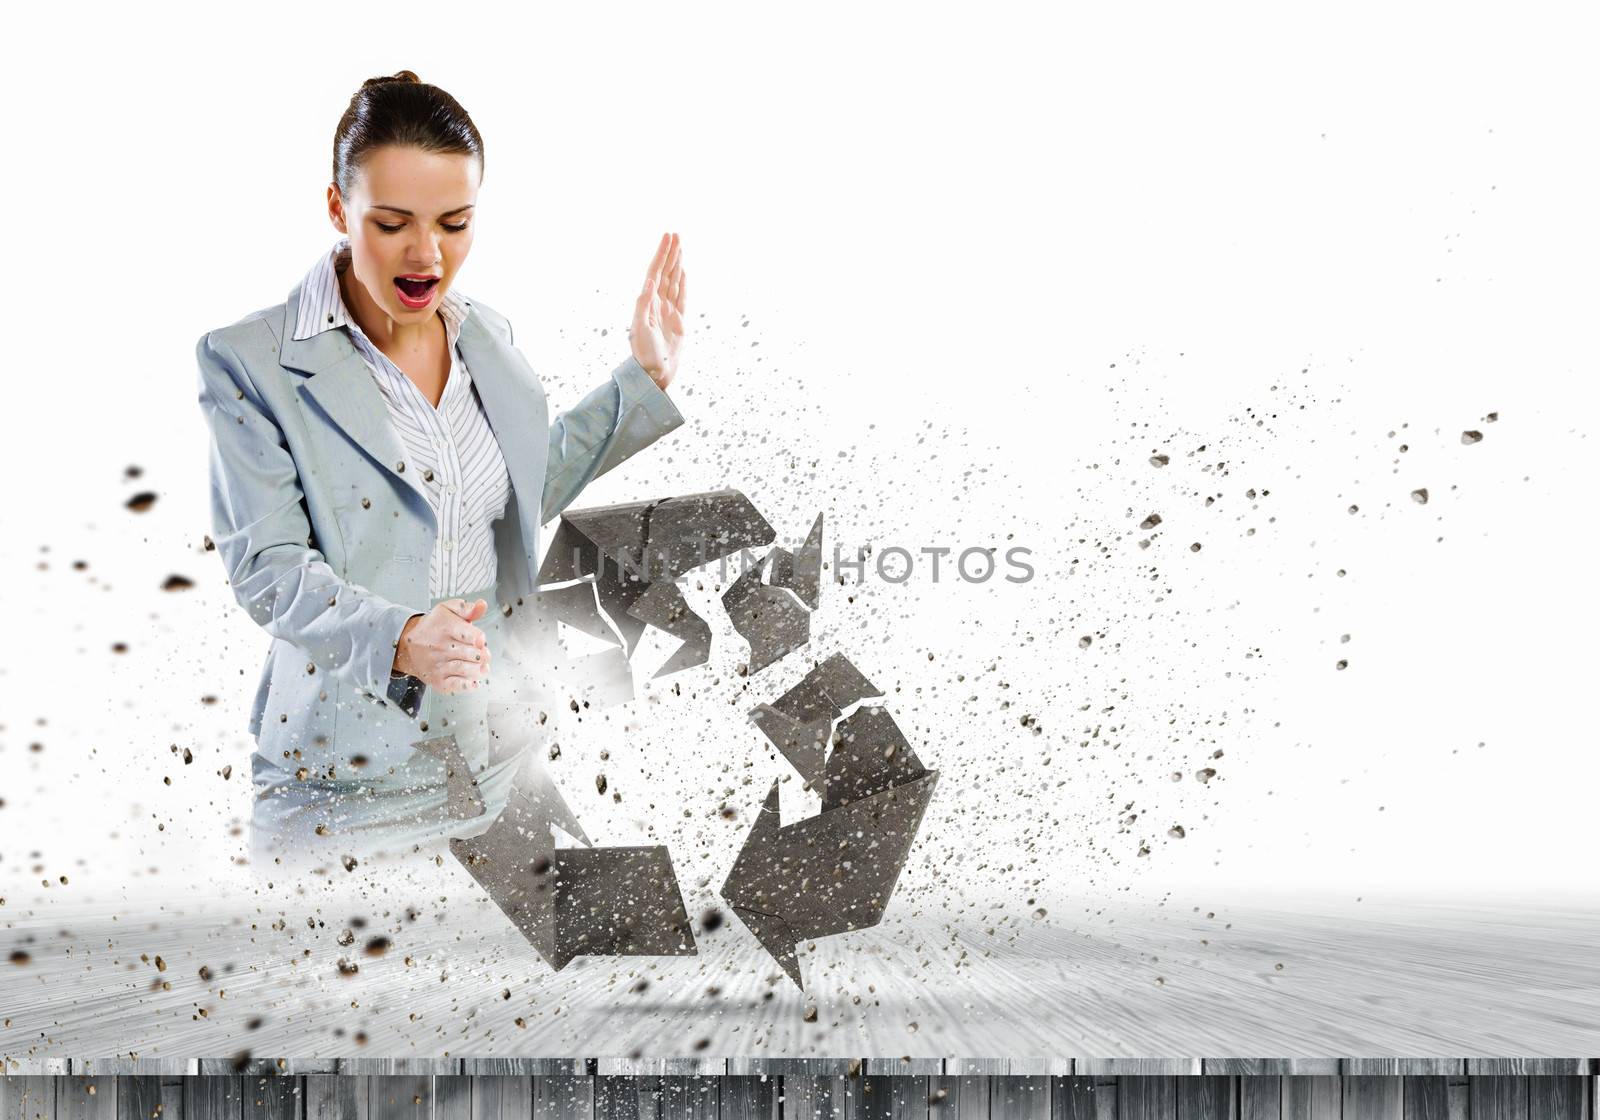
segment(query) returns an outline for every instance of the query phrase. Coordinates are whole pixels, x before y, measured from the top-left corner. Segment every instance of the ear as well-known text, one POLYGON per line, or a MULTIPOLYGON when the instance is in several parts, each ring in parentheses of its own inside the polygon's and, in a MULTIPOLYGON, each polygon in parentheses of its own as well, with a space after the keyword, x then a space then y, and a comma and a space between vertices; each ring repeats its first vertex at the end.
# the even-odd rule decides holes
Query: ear
POLYGON ((342 199, 337 184, 331 182, 327 189, 327 204, 331 223, 339 233, 349 236, 344 213, 342 199))

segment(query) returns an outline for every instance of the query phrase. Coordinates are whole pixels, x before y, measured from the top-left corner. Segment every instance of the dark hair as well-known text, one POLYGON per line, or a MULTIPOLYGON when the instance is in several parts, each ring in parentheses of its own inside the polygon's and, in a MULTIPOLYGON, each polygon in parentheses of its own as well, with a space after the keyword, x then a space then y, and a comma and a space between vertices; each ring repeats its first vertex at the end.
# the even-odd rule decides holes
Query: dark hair
POLYGON ((447 92, 436 86, 421 82, 415 73, 405 69, 393 75, 368 78, 352 97, 337 126, 333 149, 333 179, 342 194, 347 195, 368 151, 384 145, 410 146, 431 152, 468 154, 476 157, 482 174, 484 154, 481 135, 464 108, 447 92))

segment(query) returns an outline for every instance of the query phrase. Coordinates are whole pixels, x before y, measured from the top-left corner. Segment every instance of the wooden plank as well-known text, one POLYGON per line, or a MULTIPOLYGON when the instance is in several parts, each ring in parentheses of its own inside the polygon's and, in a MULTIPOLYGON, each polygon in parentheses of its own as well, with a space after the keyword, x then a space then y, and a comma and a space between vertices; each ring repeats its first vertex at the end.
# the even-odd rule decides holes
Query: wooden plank
POLYGON ((590 1076, 565 1074, 531 1077, 531 1113, 503 1113, 492 1120, 521 1120, 536 1117, 540 1120, 591 1120, 594 1114, 594 1080, 590 1076))
POLYGON ((588 1071, 585 1059, 501 1057, 460 1058, 460 1073, 466 1075, 492 1075, 547 1076, 551 1075, 582 1076, 588 1071))
POLYGON ((58 1120, 114 1120, 118 1115, 119 1084, 115 1076, 83 1076, 75 1075, 63 1079, 58 1087, 56 1104, 58 1120))
MULTIPOLYGON (((477 1079, 468 1075, 456 1074, 436 1076, 433 1080, 433 1114, 436 1120, 472 1120, 472 1100, 474 1084, 477 1079)), ((525 1114, 520 1120, 529 1120, 525 1114)))
POLYGON ((9 1075, 0 1077, 0 1120, 54 1120, 57 1115, 57 1079, 49 1076, 23 1076, 9 1075))
POLYGON ((1494 1075, 1519 1075, 1528 1076, 1561 1075, 1566 1076, 1587 1074, 1591 1072, 1591 1060, 1586 1058, 1541 1058, 1466 1058, 1466 1073, 1473 1076, 1494 1075))
POLYGON ((1149 1076, 1182 1076, 1203 1074, 1200 1058, 1076 1058, 1074 1064, 1074 1073, 1081 1075, 1100 1077, 1149 1076))
POLYGON ((717 1120, 720 1111, 719 1076, 692 1076, 668 1075, 662 1077, 662 1116, 680 1120, 717 1120))
MULTIPOLYGON (((1052 1115, 1055 1120, 1098 1120, 1102 1098, 1094 1077, 1080 1076, 1061 1076, 1052 1078, 1052 1115)), ((1111 1081, 1108 1094, 1112 1107, 1106 1111, 1114 1113, 1114 1081, 1111 1081)))
MULTIPOLYGON (((470 1120, 530 1120, 535 1115, 533 1103, 535 1077, 503 1074, 463 1075, 461 1079, 470 1085, 470 1120)), ((435 1120, 444 1120, 439 1115, 439 1084, 447 1078, 435 1078, 435 1120)))
POLYGON ((1348 1075, 1343 1078, 1343 1116, 1358 1117, 1362 1120, 1403 1120, 1403 1080, 1395 1076, 1373 1075, 1348 1075))
POLYGON ((1295 1076, 1282 1077, 1282 1120, 1340 1120, 1342 1113, 1342 1078, 1337 1076, 1295 1076))
POLYGON ((16 1077, 39 1076, 64 1076, 70 1073, 70 1059, 62 1057, 0 1055, 0 1078, 7 1076, 16 1077))
MULTIPOLYGON (((778 1097, 778 1082, 776 1078, 738 1075, 725 1075, 721 1087, 721 1120, 779 1120, 778 1097)), ((924 1101, 924 1118, 926 1113, 924 1101)))
POLYGON ((727 1058, 692 1057, 632 1058, 603 1057, 596 1060, 596 1074, 603 1076, 719 1076, 727 1072, 727 1058))
POLYGON ((302 1109, 302 1078, 274 1076, 246 1076, 241 1078, 241 1120, 298 1120, 302 1109))
POLYGON ((182 1120, 242 1120, 243 1085, 240 1076, 201 1074, 183 1079, 183 1099, 182 1120))
POLYGON ((306 1120, 358 1120, 366 1111, 367 1084, 365 1078, 332 1074, 310 1074, 302 1079, 306 1120))
POLYGON ((740 1075, 794 1076, 817 1077, 849 1076, 852 1072, 852 1067, 859 1072, 862 1059, 850 1057, 786 1058, 744 1056, 726 1058, 726 1073, 740 1075))
POLYGON ((1403 1111, 1405 1120, 1450 1120, 1450 1078, 1443 1076, 1404 1076, 1403 1081, 1403 1111))
MULTIPOLYGON (((926 1070, 931 1074, 989 1076, 1064 1076, 1073 1074, 1073 1060, 1068 1058, 1031 1057, 1023 1058, 1012 1057, 1008 1058, 945 1058, 942 1070, 926 1070)), ((875 1073, 880 1071, 869 1068, 868 1073, 875 1073)))
POLYGON ((1202 1058, 1201 1072, 1205 1074, 1225 1075, 1276 1076, 1296 1075, 1305 1076, 1337 1076, 1342 1072, 1340 1059, 1290 1058, 1202 1058))
POLYGON ((161 1120, 161 1076, 152 1074, 125 1075, 118 1075, 117 1110, 118 1120, 161 1120))
POLYGON ((337 1058, 298 1058, 245 1056, 242 1061, 239 1057, 216 1057, 196 1059, 197 1067, 195 1076, 233 1076, 264 1075, 295 1076, 313 1073, 337 1073, 337 1058))
POLYGON ((1283 1113, 1283 1101, 1282 1076, 1265 1074, 1239 1074, 1239 1120, 1281 1120, 1283 1113))
POLYGON ((990 1114, 989 1081, 987 1077, 973 1075, 957 1076, 948 1075, 929 1077, 929 1115, 947 1120, 988 1120, 990 1114))
MULTIPOLYGON (((869 1058, 864 1061, 863 1072, 867 1075, 875 1076, 938 1075, 945 1073, 944 1060, 939 1058, 914 1058, 906 1056, 895 1058, 869 1058)), ((1071 1059, 1061 1059, 1069 1064, 1071 1059)))
POLYGON ((1175 1120, 1177 1105, 1177 1076, 1155 1074, 1151 1075, 1120 1075, 1117 1079, 1117 1115, 1120 1120, 1175 1120))
MULTIPOLYGON (((432 1120, 433 1112, 432 1075, 420 1074, 391 1074, 368 1076, 368 1109, 364 1120, 432 1120)), ((406 1059, 395 1059, 397 1065, 406 1059)), ((359 1108, 360 1095, 358 1090, 357 1100, 359 1108)))
POLYGON ((1537 1120, 1591 1120, 1591 1103, 1588 1095, 1589 1081, 1585 1076, 1571 1076, 1552 1075, 1532 1077, 1529 1082, 1529 1115, 1537 1120))
POLYGON ((77 1058, 71 1059, 71 1069, 73 1073, 102 1076, 166 1076, 171 1077, 195 1075, 199 1073, 199 1058, 162 1057, 117 1057, 77 1058))
POLYGON ((1233 1120, 1238 1107, 1236 1079, 1230 1075, 1202 1075, 1176 1078, 1178 1120, 1233 1120))
POLYGON ((968 1058, 949 1057, 944 1060, 944 1067, 941 1073, 950 1076, 986 1076, 1003 1075, 1010 1072, 1011 1058, 968 1058))
POLYGON ((784 1076, 781 1090, 783 1120, 858 1120, 859 1078, 852 1080, 844 1076, 822 1077, 784 1076))
POLYGON ((1347 1058, 1342 1061, 1340 1072, 1345 1075, 1372 1076, 1440 1076, 1459 1075, 1464 1072, 1464 1060, 1459 1058, 1405 1058, 1382 1057, 1378 1058, 1347 1058))
POLYGON ((1483 1075, 1469 1078, 1470 1113, 1474 1120, 1529 1120, 1529 1078, 1517 1076, 1483 1075))
POLYGON ((895 1076, 863 1076, 859 1112, 860 1120, 930 1120, 929 1100, 930 1088, 928 1076, 911 1074, 895 1076))
POLYGON ((363 1076, 407 1076, 414 1077, 461 1074, 462 1070, 460 1058, 403 1057, 344 1057, 336 1060, 336 1073, 363 1076))
POLYGON ((988 1114, 991 1120, 1051 1120, 1051 1079, 1047 1076, 998 1075, 989 1077, 989 1101, 988 1114))
POLYGON ((186 1078, 179 1076, 161 1078, 161 1114, 164 1120, 172 1120, 184 1117, 184 1082, 186 1078))
POLYGON ((597 1075, 594 1079, 594 1120, 653 1120, 660 1116, 659 1078, 650 1077, 597 1075))

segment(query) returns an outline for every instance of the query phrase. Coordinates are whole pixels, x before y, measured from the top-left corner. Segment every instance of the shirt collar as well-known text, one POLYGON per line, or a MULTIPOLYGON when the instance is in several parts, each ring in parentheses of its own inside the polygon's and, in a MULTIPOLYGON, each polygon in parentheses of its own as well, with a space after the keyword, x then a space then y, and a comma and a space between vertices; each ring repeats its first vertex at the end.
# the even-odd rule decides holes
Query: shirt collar
MULTIPOLYGON (((350 251, 349 237, 343 237, 317 259, 301 282, 297 325, 292 337, 296 340, 307 339, 323 331, 343 326, 365 338, 358 324, 348 315, 339 286, 336 267, 341 258, 348 258, 350 251)), ((446 324, 449 346, 454 349, 461 326, 471 305, 453 289, 446 292, 440 303, 439 312, 446 324)))

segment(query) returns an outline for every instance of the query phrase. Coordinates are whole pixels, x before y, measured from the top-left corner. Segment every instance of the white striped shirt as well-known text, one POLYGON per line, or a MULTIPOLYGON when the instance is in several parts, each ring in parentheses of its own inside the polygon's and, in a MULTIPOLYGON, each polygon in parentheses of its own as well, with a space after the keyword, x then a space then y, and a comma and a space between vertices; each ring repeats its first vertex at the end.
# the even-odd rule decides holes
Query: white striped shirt
POLYGON ((346 236, 320 257, 302 281, 295 340, 306 339, 321 331, 345 327, 376 381, 405 450, 407 463, 422 468, 404 475, 422 493, 436 516, 438 529, 430 562, 430 593, 436 600, 492 586, 496 579, 496 557, 491 523, 503 515, 511 490, 506 465, 468 371, 456 345, 462 321, 471 310, 454 291, 445 292, 438 311, 446 326, 451 368, 437 410, 410 378, 371 342, 344 306, 336 272, 340 257, 348 259, 351 244, 346 236))

